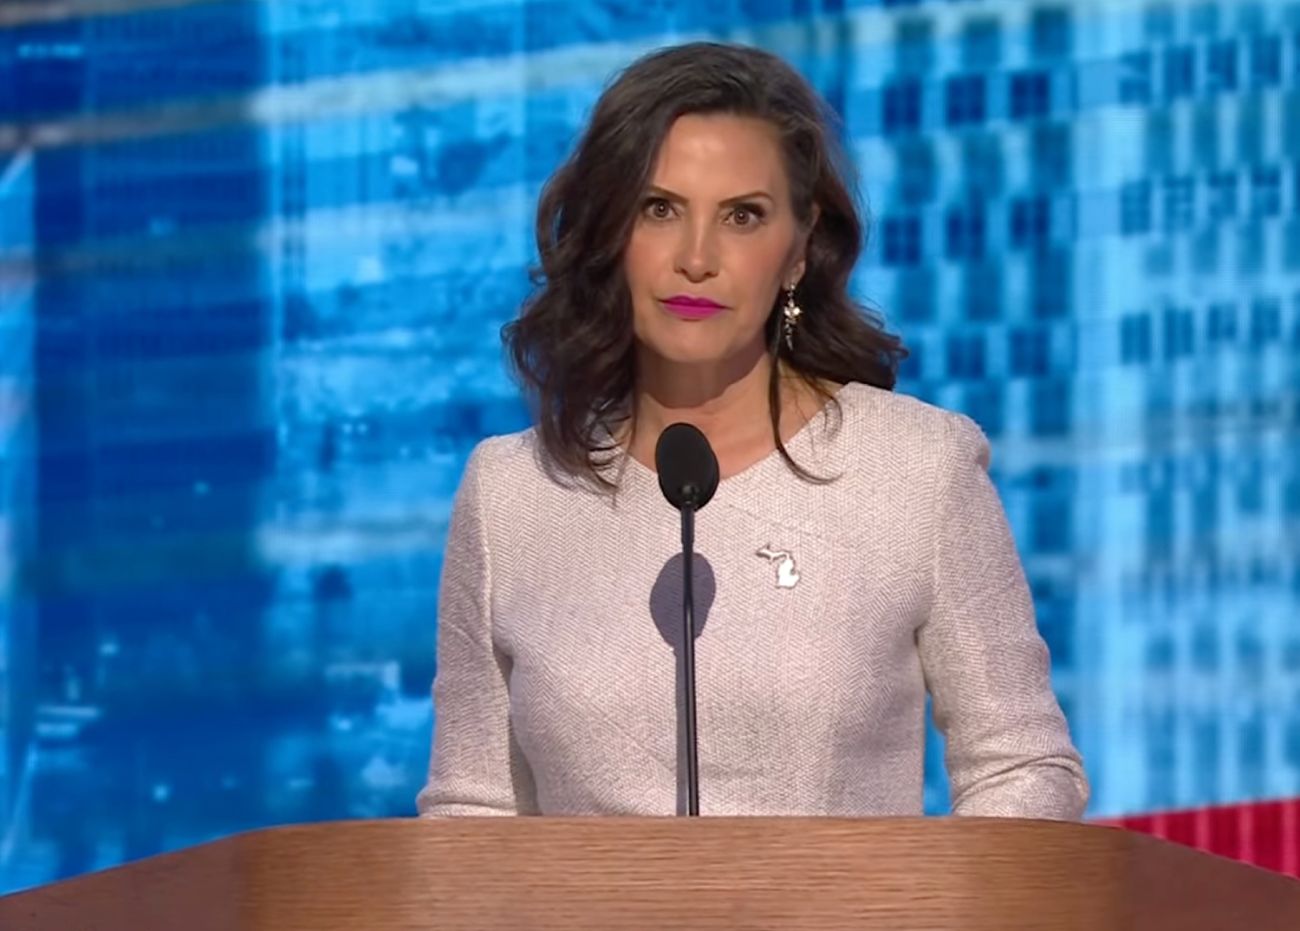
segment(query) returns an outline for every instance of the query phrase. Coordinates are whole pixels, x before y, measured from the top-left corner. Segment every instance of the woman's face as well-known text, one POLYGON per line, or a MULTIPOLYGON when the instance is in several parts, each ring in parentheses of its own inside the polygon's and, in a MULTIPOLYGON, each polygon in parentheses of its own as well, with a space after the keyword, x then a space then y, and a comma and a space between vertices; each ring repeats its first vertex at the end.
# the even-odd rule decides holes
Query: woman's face
POLYGON ((640 352, 670 363, 726 366, 729 361, 759 358, 765 350, 764 326, 780 291, 803 276, 806 234, 793 214, 788 180, 776 129, 763 120, 726 114, 691 115, 677 118, 663 141, 624 256, 624 270, 632 302, 634 328, 640 352))

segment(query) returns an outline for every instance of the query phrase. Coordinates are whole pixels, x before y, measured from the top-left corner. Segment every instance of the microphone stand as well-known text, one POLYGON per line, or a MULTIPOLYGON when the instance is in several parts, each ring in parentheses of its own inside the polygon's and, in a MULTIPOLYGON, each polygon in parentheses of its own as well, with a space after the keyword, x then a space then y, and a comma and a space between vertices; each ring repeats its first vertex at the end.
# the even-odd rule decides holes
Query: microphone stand
POLYGON ((694 486, 687 486, 684 503, 680 510, 683 557, 683 687, 684 691, 687 795, 687 816, 699 816, 699 780, 696 695, 695 633, 693 586, 693 548, 695 505, 698 493, 694 486))
POLYGON ((718 461, 705 435, 697 427, 685 422, 677 422, 665 428, 656 443, 655 458, 660 488, 668 502, 680 512, 683 565, 683 638, 679 655, 682 685, 680 730, 685 746, 679 745, 679 755, 686 756, 686 813, 690 816, 699 816, 699 751, 698 746, 694 598, 694 524, 696 512, 708 504, 717 489, 719 481, 718 461))

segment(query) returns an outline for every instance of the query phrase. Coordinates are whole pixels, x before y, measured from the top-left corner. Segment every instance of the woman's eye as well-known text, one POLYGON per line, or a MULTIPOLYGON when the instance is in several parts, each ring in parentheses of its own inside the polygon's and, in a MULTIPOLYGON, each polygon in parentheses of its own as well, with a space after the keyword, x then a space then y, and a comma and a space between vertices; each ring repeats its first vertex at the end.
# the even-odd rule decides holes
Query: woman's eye
POLYGON ((762 220, 762 211, 757 207, 741 205, 733 209, 731 216, 733 224, 739 227, 747 227, 756 225, 762 220))
POLYGON ((646 203, 643 209, 646 215, 654 219, 666 219, 671 217, 672 213, 671 205, 665 200, 661 198, 650 198, 646 203))

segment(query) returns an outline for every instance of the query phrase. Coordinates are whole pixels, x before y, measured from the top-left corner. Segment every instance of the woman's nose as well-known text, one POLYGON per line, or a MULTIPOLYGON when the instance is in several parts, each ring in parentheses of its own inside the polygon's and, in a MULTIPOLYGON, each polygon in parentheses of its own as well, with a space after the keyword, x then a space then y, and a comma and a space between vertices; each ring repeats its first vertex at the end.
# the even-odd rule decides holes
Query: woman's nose
POLYGON ((718 268, 717 245, 715 241, 715 233, 708 225, 685 223, 682 227, 682 231, 675 262, 677 271, 692 281, 701 281, 717 274, 718 268))

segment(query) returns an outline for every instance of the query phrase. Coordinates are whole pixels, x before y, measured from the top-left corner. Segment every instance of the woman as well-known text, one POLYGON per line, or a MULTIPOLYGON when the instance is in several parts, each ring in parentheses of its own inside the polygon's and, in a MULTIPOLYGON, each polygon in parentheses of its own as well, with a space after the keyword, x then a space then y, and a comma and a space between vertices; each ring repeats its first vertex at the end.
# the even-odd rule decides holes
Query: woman
POLYGON ((988 478, 989 445, 972 421, 891 392, 902 345, 850 301, 846 287, 861 246, 861 224, 819 98, 788 66, 767 53, 743 47, 695 44, 654 53, 633 64, 602 96, 575 153, 547 184, 539 205, 540 288, 504 334, 517 369, 537 405, 535 429, 482 442, 471 455, 453 509, 440 595, 434 750, 419 814, 673 814, 683 809, 674 638, 681 622, 679 519, 660 494, 653 468, 657 437, 670 422, 687 421, 702 429, 719 457, 721 485, 697 522, 694 573, 701 811, 705 814, 905 815, 922 813, 925 695, 944 734, 954 813, 1070 819, 1081 817, 1089 788, 1049 681, 1049 660, 1001 504, 988 478))

